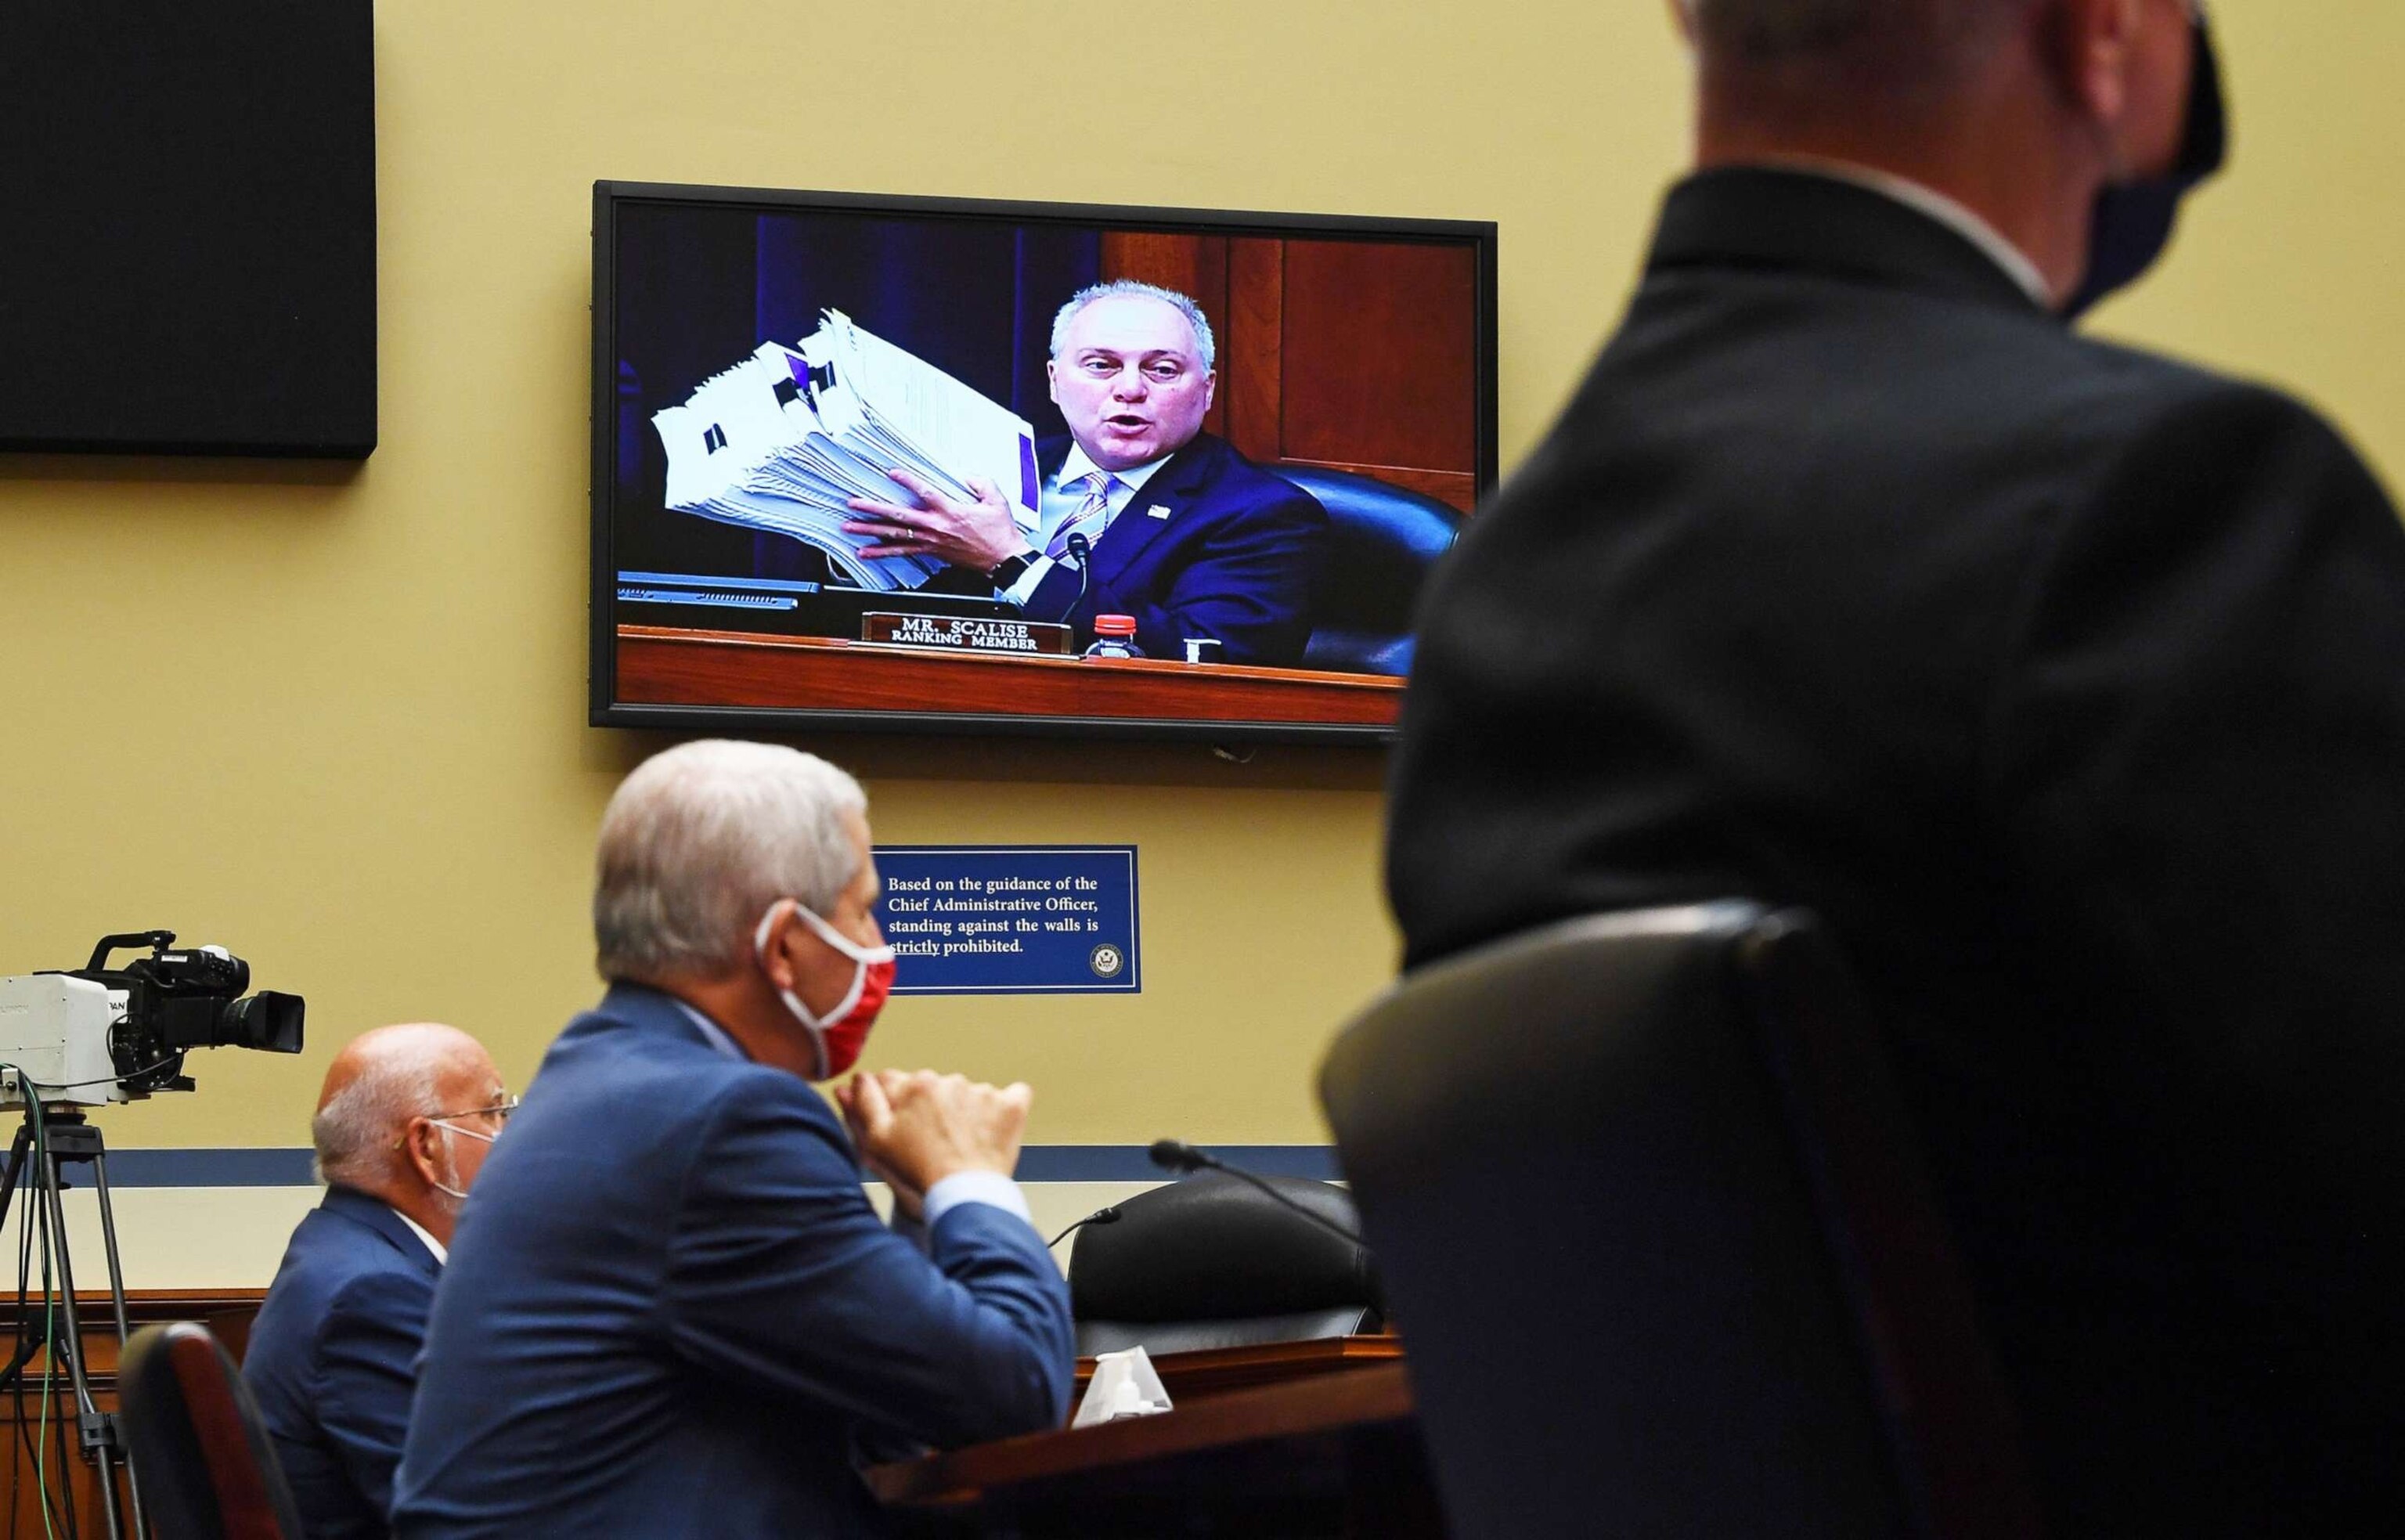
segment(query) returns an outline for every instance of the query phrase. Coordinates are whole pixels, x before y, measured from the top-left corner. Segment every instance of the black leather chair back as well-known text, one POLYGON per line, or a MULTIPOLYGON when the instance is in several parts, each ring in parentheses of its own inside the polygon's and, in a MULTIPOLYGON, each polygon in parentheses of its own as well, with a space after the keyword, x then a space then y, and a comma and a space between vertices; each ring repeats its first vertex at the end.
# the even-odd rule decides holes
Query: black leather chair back
MULTIPOLYGON (((1078 1231, 1067 1270, 1081 1356, 1142 1345, 1152 1354, 1342 1335, 1377 1329, 1379 1294, 1368 1251, 1285 1208, 1240 1179, 1205 1172, 1117 1204, 1121 1219, 1078 1231)), ((1357 1234, 1358 1221, 1349 1195, 1332 1184, 1294 1178, 1265 1177, 1280 1194, 1357 1234)))
POLYGON ((190 1321, 147 1327, 129 1340, 120 1360, 120 1386, 132 1462, 147 1509, 162 1540, 306 1540, 296 1507, 256 1406, 224 1349, 204 1327, 190 1321))
POLYGON ((1367 476, 1305 465, 1281 464, 1272 467, 1278 475, 1311 493, 1329 515, 1332 537, 1313 606, 1314 629, 1303 658, 1304 667, 1400 676, 1410 671, 1414 609, 1428 572, 1457 538, 1463 516, 1444 502, 1367 476))
POLYGON ((1455 1540, 1560 1536, 2029 1536, 2038 1528, 2011 1418, 1908 1133, 1835 951, 1807 917, 1730 903, 1582 919, 1516 938, 1410 975, 1349 1026, 1323 1067, 1322 1092, 1408 1353, 1424 1430, 1455 1540))

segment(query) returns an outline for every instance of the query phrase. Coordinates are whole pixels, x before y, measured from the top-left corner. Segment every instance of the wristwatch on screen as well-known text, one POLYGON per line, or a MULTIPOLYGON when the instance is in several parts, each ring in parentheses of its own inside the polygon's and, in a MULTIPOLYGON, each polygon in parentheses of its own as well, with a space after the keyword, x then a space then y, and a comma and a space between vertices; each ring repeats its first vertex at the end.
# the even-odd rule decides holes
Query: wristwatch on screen
POLYGON ((1032 549, 1012 555, 988 571, 986 575, 996 591, 1006 590, 1021 578, 1034 563, 1035 554, 1032 549))

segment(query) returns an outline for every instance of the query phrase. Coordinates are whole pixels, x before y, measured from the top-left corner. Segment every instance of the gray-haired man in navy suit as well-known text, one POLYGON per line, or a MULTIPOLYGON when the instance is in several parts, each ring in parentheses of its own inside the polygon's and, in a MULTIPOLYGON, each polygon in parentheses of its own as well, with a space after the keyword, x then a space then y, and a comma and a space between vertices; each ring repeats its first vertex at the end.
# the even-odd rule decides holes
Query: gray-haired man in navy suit
POLYGON ((513 1127, 485 1170, 432 1315, 397 1489, 395 1529, 402 1535, 852 1536, 878 1533, 880 1517, 856 1470, 868 1448, 973 1442, 1057 1426, 1066 1410, 1074 1354, 1067 1289, 1011 1178, 1032 1094, 926 1073, 856 1075, 837 1091, 837 1114, 811 1086, 850 1070, 889 990, 894 960, 873 918, 879 887, 861 788, 834 766, 787 748, 706 741, 663 752, 627 777, 603 817, 593 917, 607 996, 553 1043, 513 1127), (861 1185, 862 1162, 892 1183, 903 1222, 879 1222, 861 1185))
POLYGON ((936 583, 945 589, 993 594, 1037 620, 1069 623, 1089 639, 1096 615, 1124 613, 1136 620, 1136 642, 1147 656, 1180 658, 1187 639, 1217 641, 1222 662, 1296 666, 1311 634, 1310 599, 1328 547, 1329 516, 1310 494, 1262 468, 1202 427, 1216 393, 1216 343, 1203 311, 1186 294, 1125 278, 1077 291, 1055 317, 1048 377, 1070 433, 1040 446, 1043 487, 1036 528, 1023 529, 998 490, 977 482, 978 502, 959 503, 903 469, 889 473, 916 495, 917 507, 861 499, 850 505, 864 516, 845 528, 883 539, 867 556, 932 555, 953 565, 936 583))

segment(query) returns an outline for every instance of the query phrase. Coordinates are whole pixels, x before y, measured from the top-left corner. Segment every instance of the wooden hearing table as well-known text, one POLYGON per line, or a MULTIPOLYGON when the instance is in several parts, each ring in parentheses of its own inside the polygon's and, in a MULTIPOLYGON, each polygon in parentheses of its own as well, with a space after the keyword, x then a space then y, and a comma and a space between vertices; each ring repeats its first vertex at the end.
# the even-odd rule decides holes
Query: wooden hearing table
POLYGON ((1159 1416, 1028 1435, 870 1468, 868 1483, 907 1533, 1043 1537, 1292 1536, 1377 1537, 1381 1540, 1436 1540, 1444 1533, 1415 1424, 1413 1401, 1397 1339, 1371 1337, 1282 1345, 1290 1355, 1261 1348, 1164 1356, 1157 1362, 1175 1408, 1159 1416), (1214 1382, 1249 1388, 1206 1390, 1214 1382))
POLYGON ((830 711, 884 711, 1040 717, 1063 715, 1139 721, 1258 723, 1379 728, 1394 726, 1404 681, 1384 676, 1150 659, 1098 659, 900 647, 832 639, 621 625, 616 630, 615 699, 623 704, 830 711))

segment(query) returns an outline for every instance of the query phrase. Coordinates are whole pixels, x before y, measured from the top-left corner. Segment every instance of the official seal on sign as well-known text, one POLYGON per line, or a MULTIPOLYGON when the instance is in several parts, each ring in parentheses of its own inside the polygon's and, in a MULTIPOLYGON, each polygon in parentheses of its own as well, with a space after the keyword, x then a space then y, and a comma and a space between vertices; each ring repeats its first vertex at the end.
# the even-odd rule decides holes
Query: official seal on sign
POLYGON ((1090 968, 1099 977, 1108 979, 1116 976, 1124 968, 1126 960, 1123 952, 1114 944, 1103 943, 1093 948, 1089 956, 1090 968))

